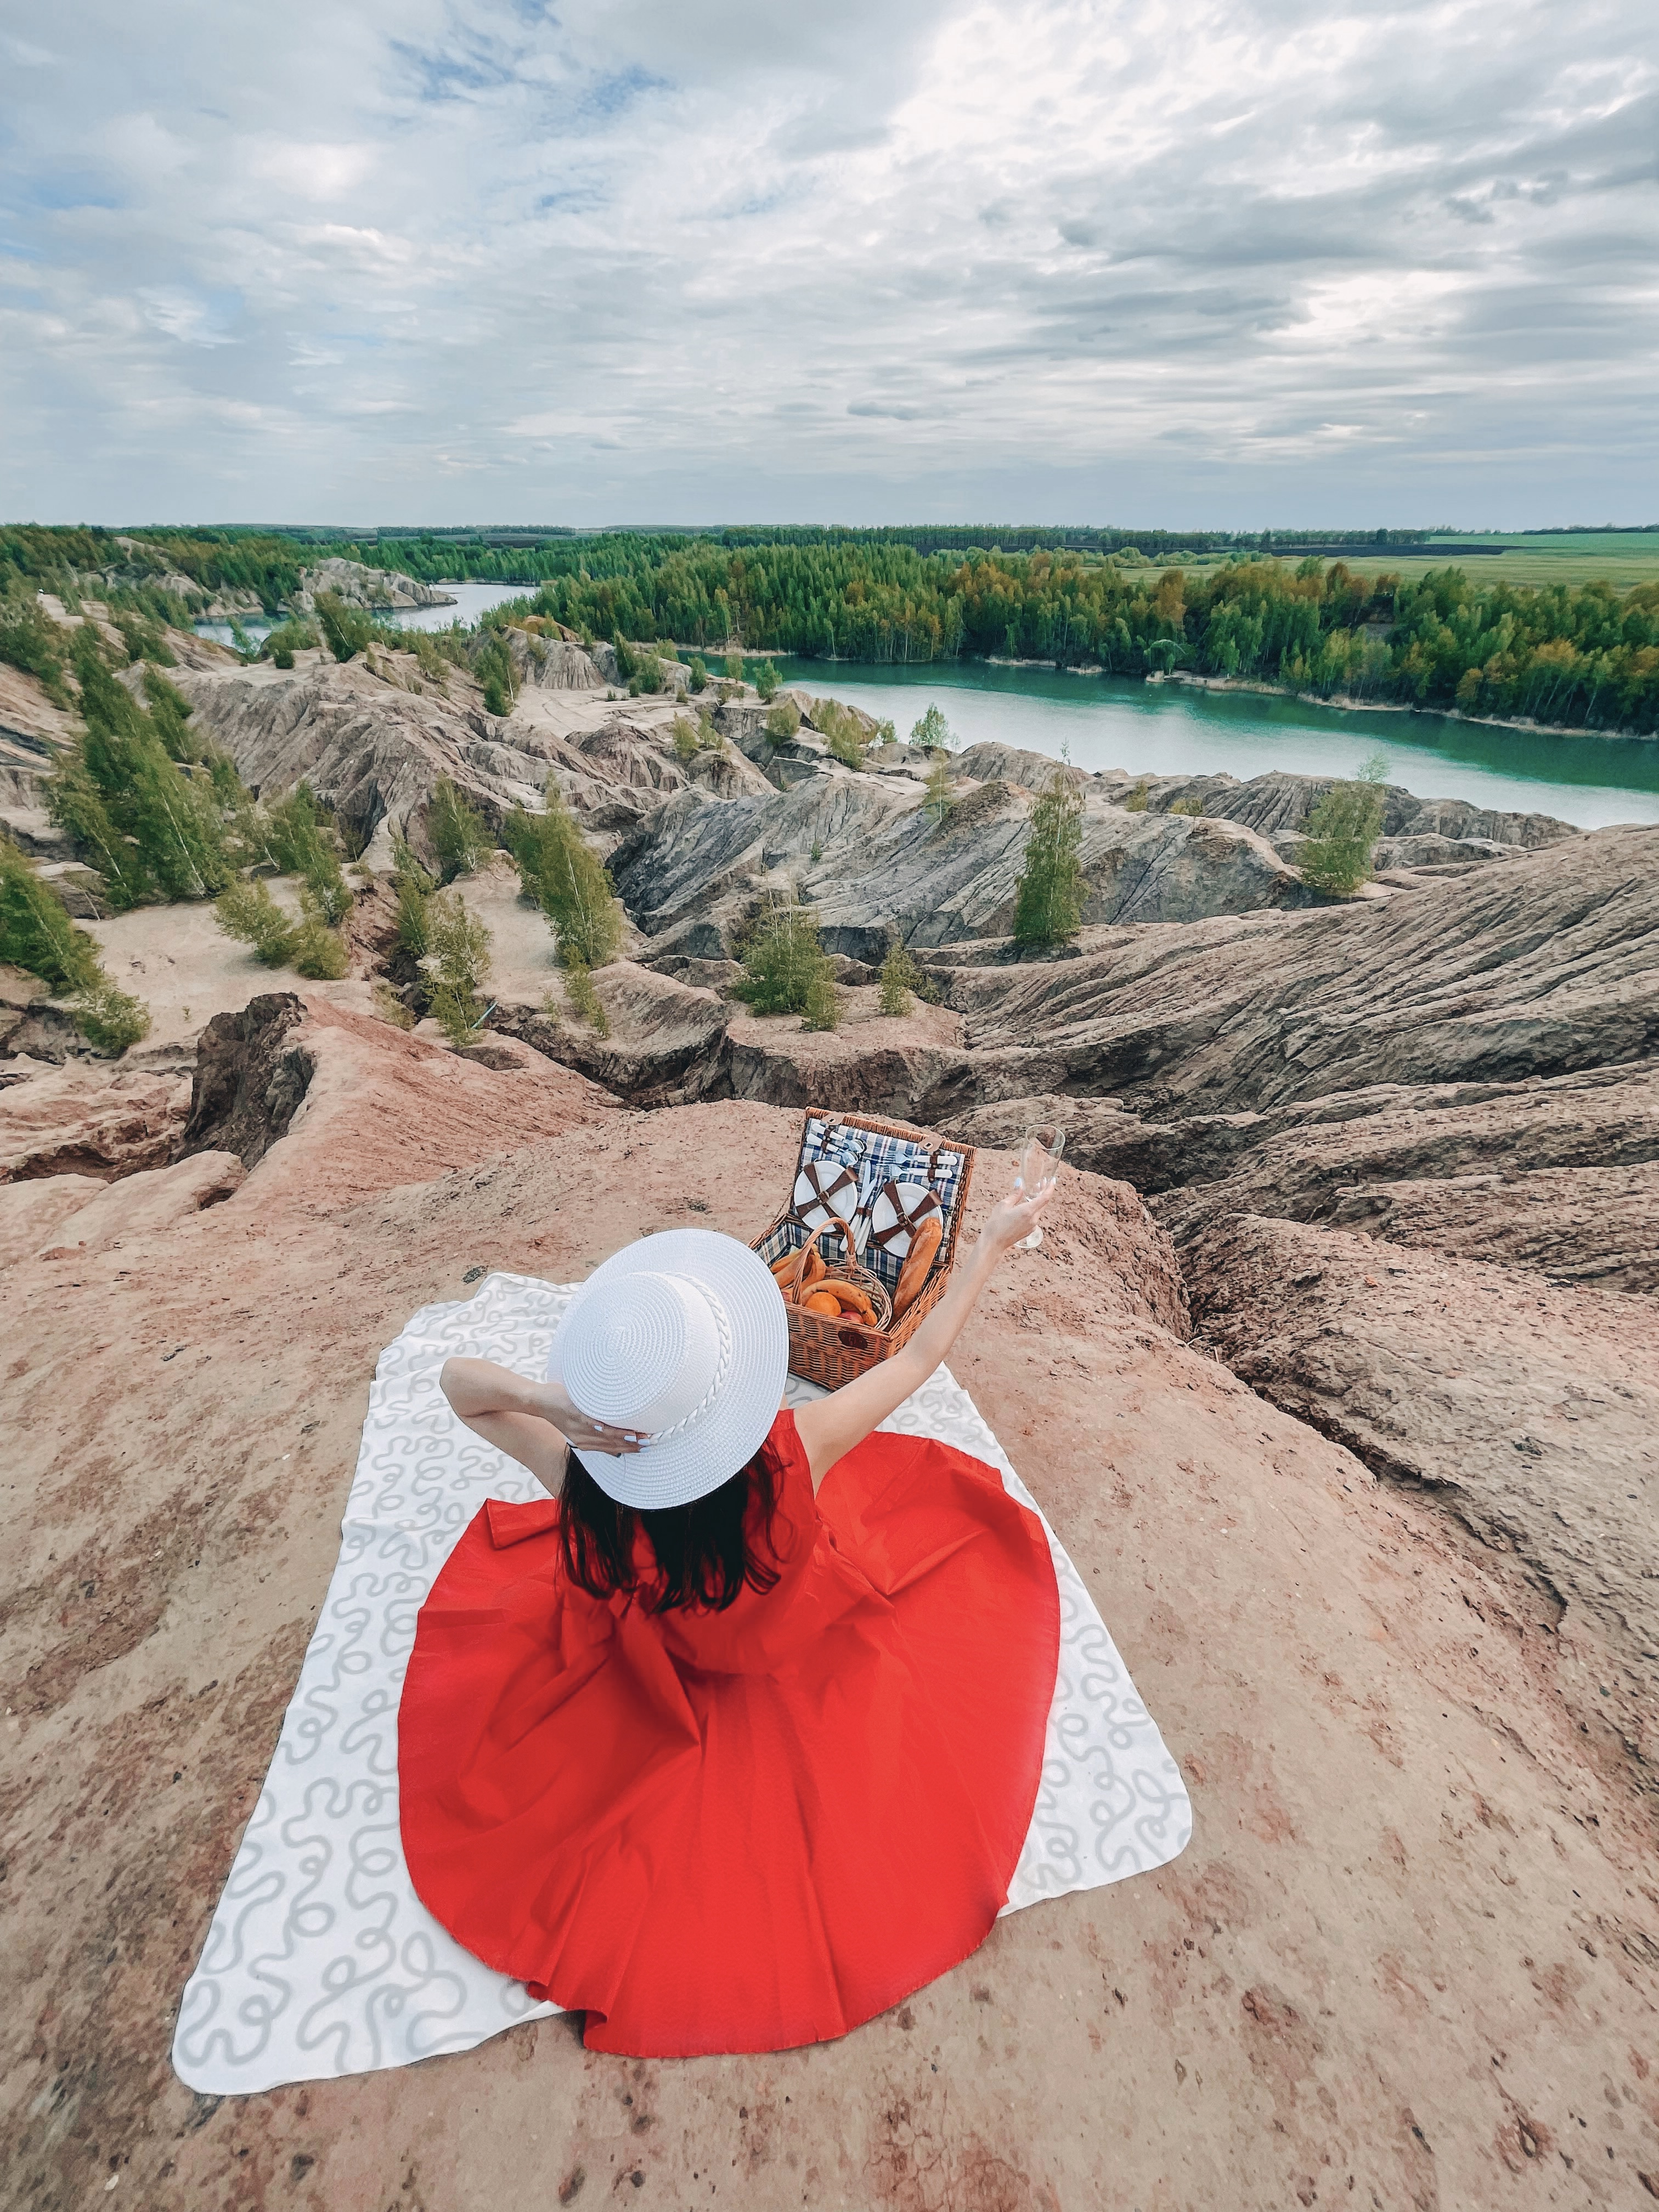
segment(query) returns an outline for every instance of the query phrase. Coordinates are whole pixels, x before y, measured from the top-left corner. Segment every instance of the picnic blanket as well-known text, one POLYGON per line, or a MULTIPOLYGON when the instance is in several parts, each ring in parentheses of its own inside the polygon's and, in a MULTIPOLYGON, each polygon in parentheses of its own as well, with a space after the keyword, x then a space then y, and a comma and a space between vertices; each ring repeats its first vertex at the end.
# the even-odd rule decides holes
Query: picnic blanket
MULTIPOLYGON (((419 1903, 404 1862, 398 1809, 398 1707, 417 1615, 439 1569, 486 1497, 531 1501, 545 1494, 533 1478, 456 1422, 436 1384, 445 1358, 465 1353, 538 1374, 573 1287, 498 1273, 468 1299, 420 1310, 379 1360, 336 1566, 264 1782, 179 2008, 172 2063, 189 2087, 219 2095, 378 2069, 472 2046, 520 2021, 556 2011, 465 1952, 419 1903)), ((1190 1836, 1191 1808, 1179 1774, 1075 1568, 1044 1521, 1060 1593, 1060 1654, 1036 1806, 1005 1911, 1151 1869, 1177 1856, 1190 1836)), ((1009 1493, 1038 1510, 965 1391, 943 1367, 884 1426, 939 1438, 997 1468, 1009 1493)), ((791 1376, 789 1402, 805 1403, 817 1390, 791 1376)))

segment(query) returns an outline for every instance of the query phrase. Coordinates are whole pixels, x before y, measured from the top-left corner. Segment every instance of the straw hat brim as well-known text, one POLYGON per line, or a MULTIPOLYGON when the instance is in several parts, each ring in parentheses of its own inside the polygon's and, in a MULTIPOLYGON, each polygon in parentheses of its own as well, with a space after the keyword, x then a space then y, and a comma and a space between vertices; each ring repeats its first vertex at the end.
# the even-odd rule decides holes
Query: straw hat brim
POLYGON ((707 1412, 680 1435, 630 1455, 608 1455, 585 1449, 575 1455, 608 1496, 637 1510, 654 1510, 690 1504, 721 1486, 753 1458, 777 1416, 788 1371, 788 1323, 784 1301, 768 1267, 747 1245, 717 1231, 691 1229, 664 1231, 635 1242, 602 1263, 574 1295, 549 1354, 549 1379, 562 1379, 560 1339, 593 1284, 645 1272, 685 1275, 706 1285, 727 1310, 734 1351, 727 1382, 707 1412))

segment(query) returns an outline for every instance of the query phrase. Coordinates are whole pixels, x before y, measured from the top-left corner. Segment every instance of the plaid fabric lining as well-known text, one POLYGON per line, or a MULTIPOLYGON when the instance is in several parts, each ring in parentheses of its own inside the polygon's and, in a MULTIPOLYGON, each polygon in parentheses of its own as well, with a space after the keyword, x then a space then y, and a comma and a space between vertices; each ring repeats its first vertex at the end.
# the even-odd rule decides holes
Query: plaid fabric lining
MULTIPOLYGON (((853 1169, 859 1179, 860 1212, 866 1212, 884 1184, 890 1181, 933 1187, 939 1199, 948 1231, 960 1184, 964 1154, 957 1147, 941 1146, 935 1151, 911 1139, 860 1129, 823 1117, 810 1117, 799 1153, 802 1163, 820 1160, 853 1169)), ((897 1285, 903 1260, 868 1243, 860 1257, 891 1291, 897 1285)), ((787 1239, 792 1246, 803 1240, 798 1234, 787 1239)), ((776 1256, 769 1247, 765 1257, 776 1256)))

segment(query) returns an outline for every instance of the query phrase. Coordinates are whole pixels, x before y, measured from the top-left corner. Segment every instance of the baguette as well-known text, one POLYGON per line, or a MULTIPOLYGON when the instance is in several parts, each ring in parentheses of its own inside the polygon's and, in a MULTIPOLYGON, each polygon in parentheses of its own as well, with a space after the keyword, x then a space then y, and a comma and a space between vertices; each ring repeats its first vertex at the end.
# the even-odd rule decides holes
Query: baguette
POLYGON ((926 1220, 916 1230, 902 1267, 893 1302, 893 1315, 896 1322, 905 1313, 923 1289, 943 1239, 943 1220, 935 1214, 926 1220))

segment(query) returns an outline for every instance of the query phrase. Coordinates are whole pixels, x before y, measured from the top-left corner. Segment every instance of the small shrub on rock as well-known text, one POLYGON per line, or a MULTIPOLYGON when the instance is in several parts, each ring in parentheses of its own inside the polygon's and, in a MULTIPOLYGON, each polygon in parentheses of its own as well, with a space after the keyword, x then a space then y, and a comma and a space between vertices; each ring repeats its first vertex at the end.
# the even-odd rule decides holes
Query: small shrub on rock
POLYGON ((314 980, 340 980, 349 972, 349 957, 341 931, 331 926, 320 903, 308 888, 301 891, 302 919, 294 935, 292 963, 300 975, 314 980))
POLYGON ((517 692, 516 675, 508 649, 499 635, 490 634, 477 650, 474 669, 483 689, 485 711, 501 718, 510 714, 517 692))
POLYGON ((546 811, 537 817, 515 810, 503 832, 526 890, 538 902, 556 932, 561 963, 568 967, 574 961, 587 968, 604 967, 615 957, 621 943, 622 922, 610 878, 602 863, 584 840, 556 781, 550 776, 546 789, 546 811))
POLYGON ((61 902, 39 878, 34 862, 0 835, 0 960, 40 977, 58 994, 89 991, 103 984, 101 964, 95 940, 74 925, 61 902))
POLYGON ((913 726, 908 741, 911 745, 927 750, 954 750, 959 740, 937 702, 930 702, 926 710, 913 726))
POLYGON ((726 653, 724 662, 724 671, 726 679, 741 688, 744 680, 744 660, 741 652, 735 651, 726 653))
POLYGON ((392 1025, 405 1032, 411 1030, 415 1025, 414 1014, 393 985, 383 976, 376 981, 374 993, 377 1013, 392 1025))
POLYGON ((700 749, 700 739, 697 727, 689 716, 675 715, 671 732, 676 757, 683 763, 690 761, 700 749))
POLYGON ((803 1010, 802 1030, 811 1031, 832 1031, 838 1027, 840 1017, 840 994, 827 968, 815 975, 808 988, 803 1010))
POLYGON ((1017 888, 1013 935, 1019 944, 1036 947, 1061 944, 1078 933, 1086 887, 1079 857, 1083 807, 1080 794, 1064 775, 1057 771, 1034 805, 1022 873, 1017 888))
POLYGON ((821 951, 817 926, 808 908, 781 901, 764 908, 751 927, 741 952, 744 976, 732 987, 733 995, 748 1003, 757 1014, 806 1013, 815 985, 833 984, 830 963, 821 951))
POLYGON ((760 663, 755 672, 753 680, 761 700, 769 704, 774 700, 781 681, 780 672, 772 660, 769 658, 760 663))
POLYGON ((701 656, 693 654, 689 664, 689 684, 691 693, 699 694, 707 687, 708 678, 707 665, 701 656))
POLYGON ((589 969, 578 959, 566 964, 566 989, 571 1009, 602 1038, 610 1036, 611 1030, 608 1015, 599 997, 589 969))
POLYGON ((82 1036, 100 1052, 118 1054, 148 1035, 151 1024, 150 1012, 143 1002, 105 980, 77 994, 72 1002, 76 1026, 82 1036))
POLYGON ((452 779, 445 776, 437 781, 428 803, 426 821, 427 837, 438 866, 440 883, 447 884, 459 876, 473 873, 495 848, 495 841, 482 817, 460 792, 452 779))
POLYGON ((1133 813, 1146 812, 1148 806, 1148 780, 1141 777, 1121 802, 1122 810, 1133 813))
POLYGON ((1358 781, 1334 783, 1310 811, 1304 824, 1305 842, 1297 849, 1296 862, 1305 881, 1333 896, 1349 896, 1372 876, 1372 850, 1382 828, 1388 797, 1382 785, 1387 769, 1380 761, 1366 763, 1358 781))
POLYGON ((280 669, 292 669, 295 665, 295 655, 299 650, 314 647, 320 642, 316 627, 304 617, 292 616, 266 635, 258 649, 258 658, 269 658, 280 669))
POLYGON ((830 756, 850 768, 858 769, 862 766, 868 741, 865 730, 854 712, 832 699, 814 701, 814 720, 824 736, 830 756))
POLYGON ((1194 818, 1202 817, 1204 811, 1201 801, 1195 799, 1182 799, 1172 803, 1167 811, 1170 815, 1194 818))
POLYGON ((941 755, 935 759, 927 780, 926 805, 933 817, 936 828, 942 828, 955 803, 953 784, 948 758, 941 755))
POLYGON ((482 994, 489 976, 491 933, 481 920, 469 913, 459 892, 434 896, 429 902, 428 922, 430 950, 423 964, 432 978, 429 1012, 440 1023, 451 1043, 458 1047, 474 1040, 486 1016, 482 994))
POLYGON ((260 963, 272 967, 288 964, 293 954, 297 931, 277 904, 264 881, 238 879, 228 885, 216 902, 216 915, 220 930, 236 940, 248 944, 260 963))
POLYGON ((801 719, 800 711, 793 700, 782 699, 771 705, 765 719, 764 728, 767 736, 775 744, 787 743, 795 737, 800 726, 801 719))
POLYGON ((336 592, 326 590, 317 594, 313 604, 325 641, 337 662, 346 663, 367 648, 374 638, 374 620, 367 610, 349 605, 336 592))
POLYGON ((880 974, 880 1011, 884 1016, 903 1017, 913 1011, 913 994, 924 994, 926 981, 908 950, 902 942, 896 942, 886 955, 880 974))

